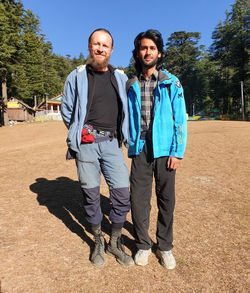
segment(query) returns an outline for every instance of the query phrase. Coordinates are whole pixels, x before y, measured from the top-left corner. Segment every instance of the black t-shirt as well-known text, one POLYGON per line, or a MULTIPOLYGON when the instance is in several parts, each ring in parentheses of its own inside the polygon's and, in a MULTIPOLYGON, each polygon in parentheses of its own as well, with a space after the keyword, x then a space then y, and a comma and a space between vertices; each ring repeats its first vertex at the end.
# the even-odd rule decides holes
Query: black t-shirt
POLYGON ((98 71, 93 71, 94 79, 94 84, 95 84, 93 92, 93 97, 91 105, 89 110, 87 124, 91 125, 96 129, 111 131, 115 131, 117 129, 118 113, 118 100, 119 98, 115 89, 111 81, 111 73, 109 70, 104 72, 98 71))

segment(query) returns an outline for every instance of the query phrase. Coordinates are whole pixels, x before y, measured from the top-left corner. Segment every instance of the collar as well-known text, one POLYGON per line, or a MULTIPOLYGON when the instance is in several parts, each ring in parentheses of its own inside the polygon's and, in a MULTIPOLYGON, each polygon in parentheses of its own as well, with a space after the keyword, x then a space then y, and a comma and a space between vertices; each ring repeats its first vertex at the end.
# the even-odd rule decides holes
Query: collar
POLYGON ((150 79, 146 79, 144 75, 143 76, 142 72, 139 74, 138 79, 139 81, 152 80, 157 81, 158 79, 158 74, 159 76, 158 71, 159 70, 155 70, 149 78, 150 79))
MULTIPOLYGON (((163 69, 160 69, 158 72, 158 81, 161 82, 171 83, 172 81, 172 75, 170 73, 163 69)), ((139 75, 136 76, 128 80, 126 84, 126 88, 127 92, 129 91, 130 87, 131 87, 137 82, 139 82, 139 75)))
MULTIPOLYGON (((93 74, 93 70, 94 71, 92 66, 89 64, 87 64, 86 68, 88 73, 89 73, 93 74)), ((108 65, 108 70, 113 74, 116 68, 109 64, 108 65)))

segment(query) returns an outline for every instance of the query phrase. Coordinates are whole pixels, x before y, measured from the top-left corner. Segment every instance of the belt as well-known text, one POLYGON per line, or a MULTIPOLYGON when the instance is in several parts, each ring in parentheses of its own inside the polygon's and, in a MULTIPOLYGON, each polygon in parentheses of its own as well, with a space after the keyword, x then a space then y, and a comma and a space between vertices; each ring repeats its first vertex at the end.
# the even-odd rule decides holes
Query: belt
POLYGON ((114 139, 112 138, 117 138, 117 133, 115 130, 114 132, 101 130, 93 129, 93 134, 95 138, 94 139, 95 143, 98 143, 103 142, 108 140, 112 141, 114 139))
POLYGON ((117 135, 116 131, 112 132, 111 131, 107 131, 95 129, 93 129, 93 134, 94 136, 97 135, 103 136, 116 137, 117 135))

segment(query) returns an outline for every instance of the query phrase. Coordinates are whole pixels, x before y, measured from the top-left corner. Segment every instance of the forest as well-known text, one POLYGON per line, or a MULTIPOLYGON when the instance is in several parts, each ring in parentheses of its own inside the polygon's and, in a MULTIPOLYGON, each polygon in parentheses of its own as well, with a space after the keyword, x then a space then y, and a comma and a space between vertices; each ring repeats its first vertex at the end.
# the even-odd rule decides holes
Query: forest
MULTIPOLYGON (((249 0, 236 0, 230 11, 225 11, 225 20, 216 24, 212 35, 212 45, 208 48, 198 44, 202 33, 181 31, 173 32, 169 37, 165 45, 165 53, 164 68, 179 78, 184 88, 188 116, 193 116, 197 114, 220 117, 224 119, 237 120, 250 120, 250 106, 249 89, 250 85, 249 70, 249 52, 250 34, 249 29, 250 11, 249 0)), ((80 51, 78 58, 69 56, 59 56, 53 53, 53 45, 41 31, 39 19, 31 10, 25 10, 21 0, 0 0, 0 81, 1 85, 0 98, 1 125, 6 125, 8 121, 7 112, 7 103, 9 98, 14 97, 34 107, 34 101, 40 102, 44 100, 46 96, 52 97, 61 93, 67 76, 76 66, 87 63, 87 59, 80 51)), ((132 57, 127 68, 122 68, 130 78, 135 74, 134 64, 132 57)))

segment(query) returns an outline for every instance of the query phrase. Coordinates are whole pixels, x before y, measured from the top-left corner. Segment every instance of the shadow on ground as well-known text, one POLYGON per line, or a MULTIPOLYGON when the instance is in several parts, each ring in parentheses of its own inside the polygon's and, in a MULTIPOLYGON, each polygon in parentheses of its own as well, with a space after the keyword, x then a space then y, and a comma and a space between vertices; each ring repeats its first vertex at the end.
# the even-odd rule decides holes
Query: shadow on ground
MULTIPOLYGON (((88 223, 85 219, 85 212, 83 206, 83 200, 80 186, 78 182, 66 177, 59 177, 54 180, 49 180, 45 178, 37 178, 35 183, 29 186, 31 191, 37 194, 37 200, 39 204, 47 207, 48 211, 62 221, 69 230, 77 235, 93 249, 94 244, 93 240, 86 234, 86 231, 90 233, 90 228, 88 223)), ((111 201, 105 196, 101 195, 101 207, 104 215, 102 223, 102 231, 110 236, 110 224, 108 217, 111 207, 111 201)), ((133 252, 135 248, 134 241, 125 235, 123 235, 123 241, 125 246, 133 252)), ((126 221, 124 227, 133 237, 133 227, 130 222, 126 221)))

